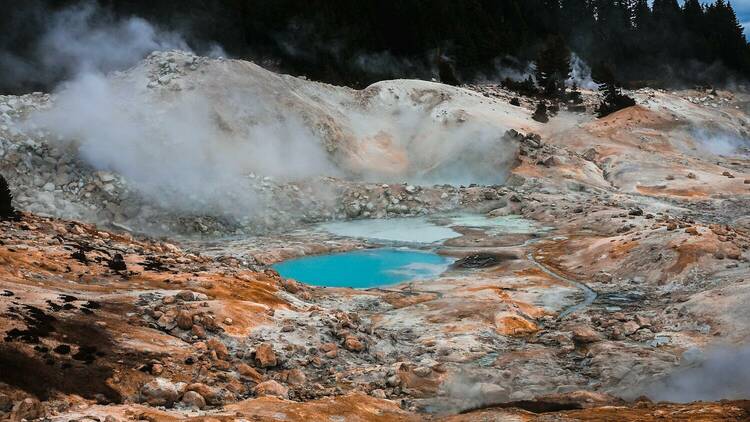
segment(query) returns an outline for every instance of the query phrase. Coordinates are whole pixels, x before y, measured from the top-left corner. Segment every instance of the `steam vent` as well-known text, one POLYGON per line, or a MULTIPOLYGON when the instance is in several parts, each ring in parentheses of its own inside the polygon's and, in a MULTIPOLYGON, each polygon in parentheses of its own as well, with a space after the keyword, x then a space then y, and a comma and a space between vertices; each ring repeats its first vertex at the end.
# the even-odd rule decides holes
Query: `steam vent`
POLYGON ((543 422, 750 421, 750 48, 741 23, 750 21, 750 2, 714 0, 655 0, 357 1, 59 1, 38 0, 6 4, 0 24, 0 420, 66 422, 186 421, 239 422, 543 422))

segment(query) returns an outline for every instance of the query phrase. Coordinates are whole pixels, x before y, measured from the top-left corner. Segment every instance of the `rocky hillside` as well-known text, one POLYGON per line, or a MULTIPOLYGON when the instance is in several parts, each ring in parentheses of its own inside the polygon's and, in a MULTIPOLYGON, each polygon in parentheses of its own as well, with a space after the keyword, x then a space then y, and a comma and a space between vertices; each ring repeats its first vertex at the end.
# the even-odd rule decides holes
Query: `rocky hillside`
MULTIPOLYGON (((359 92, 274 74, 247 62, 206 59, 171 51, 157 53, 126 73, 79 78, 59 92, 0 99, 0 171, 9 178, 21 219, 0 223, 0 413, 15 420, 47 417, 53 420, 366 420, 520 420, 747 420, 747 355, 750 254, 750 158, 747 138, 749 97, 741 92, 703 90, 630 92, 639 104, 598 120, 586 112, 561 111, 544 126, 531 120, 532 100, 509 104, 513 94, 493 85, 453 88, 427 82, 385 81, 359 92), (315 287, 280 277, 269 265, 292 257, 388 246, 394 243, 329 233, 312 222, 431 215, 439 223, 456 211, 475 213, 450 227, 458 237, 424 247, 456 261, 439 277, 368 289, 315 287), (420 179, 449 174, 455 169, 471 169, 497 178, 485 183, 438 184, 420 179), (504 219, 524 222, 532 230, 511 233, 492 225, 504 219)), ((597 102, 593 93, 586 93, 585 106, 597 102)))

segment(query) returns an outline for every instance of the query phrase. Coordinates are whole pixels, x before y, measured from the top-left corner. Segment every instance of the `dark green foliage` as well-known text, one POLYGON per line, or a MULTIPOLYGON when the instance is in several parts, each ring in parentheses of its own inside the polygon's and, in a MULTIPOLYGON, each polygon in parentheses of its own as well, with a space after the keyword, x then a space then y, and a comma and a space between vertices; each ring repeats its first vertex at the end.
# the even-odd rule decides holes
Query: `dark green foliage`
POLYGON ((547 40, 544 46, 540 51, 535 62, 535 73, 536 81, 545 96, 549 98, 560 98, 564 95, 565 89, 565 80, 570 77, 571 69, 570 63, 571 53, 561 36, 554 36, 547 40))
POLYGON ((578 105, 583 103, 583 99, 580 91, 577 84, 574 83, 569 93, 568 94, 568 102, 571 104, 578 105))
POLYGON ((13 197, 8 184, 5 178, 0 174, 0 220, 14 220, 18 218, 18 214, 12 205, 12 201, 13 197))
POLYGON ((120 253, 116 253, 110 260, 108 260, 107 264, 110 269, 114 271, 127 271, 127 266, 124 260, 124 258, 120 253))
POLYGON ((602 101, 596 110, 598 117, 603 117, 622 109, 628 107, 636 105, 634 99, 626 95, 622 94, 619 84, 616 79, 613 68, 609 65, 602 62, 592 68, 592 77, 597 84, 599 84, 599 89, 603 96, 602 101))
POLYGON ((587 108, 583 104, 584 101, 581 93, 576 83, 574 83, 570 91, 567 95, 567 110, 573 112, 585 112, 587 108))
POLYGON ((525 96, 534 96, 539 94, 539 91, 533 79, 530 76, 526 79, 521 81, 517 81, 507 78, 501 82, 501 86, 506 89, 513 91, 525 96))
POLYGON ((439 76, 441 82, 450 85, 457 86, 461 84, 454 67, 450 60, 444 57, 438 53, 438 57, 437 60, 439 76))
POLYGON ((548 110, 547 105, 545 101, 541 101, 538 103, 532 118, 534 120, 542 123, 546 123, 549 121, 548 110))

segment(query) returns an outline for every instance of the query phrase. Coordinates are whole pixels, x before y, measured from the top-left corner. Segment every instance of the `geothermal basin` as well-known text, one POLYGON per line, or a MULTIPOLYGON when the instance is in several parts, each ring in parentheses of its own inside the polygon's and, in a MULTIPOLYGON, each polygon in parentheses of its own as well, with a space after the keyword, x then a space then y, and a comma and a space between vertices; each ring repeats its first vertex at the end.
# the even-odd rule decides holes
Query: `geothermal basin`
POLYGON ((460 228, 470 228, 493 234, 531 234, 540 231, 534 222, 517 216, 489 217, 479 214, 463 213, 439 216, 347 221, 327 223, 318 226, 317 230, 342 237, 364 239, 378 248, 296 258, 275 264, 273 268, 282 276, 315 286, 357 288, 362 289, 386 286, 410 281, 436 279, 456 260, 437 253, 445 241, 461 237, 460 228))

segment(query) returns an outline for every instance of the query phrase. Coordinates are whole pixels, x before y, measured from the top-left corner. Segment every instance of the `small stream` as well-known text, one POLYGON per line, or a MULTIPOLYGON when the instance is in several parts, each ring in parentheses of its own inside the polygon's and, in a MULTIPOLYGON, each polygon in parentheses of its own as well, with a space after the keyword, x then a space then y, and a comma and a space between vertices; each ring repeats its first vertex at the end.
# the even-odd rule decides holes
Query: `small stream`
POLYGON ((533 255, 533 250, 527 254, 527 259, 539 269, 548 275, 558 280, 571 285, 582 291, 584 295, 584 300, 576 304, 570 306, 564 309, 559 313, 558 318, 559 319, 588 307, 592 304, 597 297, 597 293, 586 285, 580 282, 563 276, 558 274, 536 260, 533 255))

